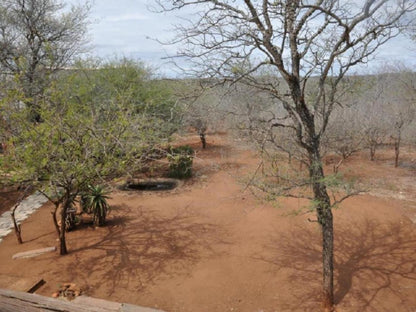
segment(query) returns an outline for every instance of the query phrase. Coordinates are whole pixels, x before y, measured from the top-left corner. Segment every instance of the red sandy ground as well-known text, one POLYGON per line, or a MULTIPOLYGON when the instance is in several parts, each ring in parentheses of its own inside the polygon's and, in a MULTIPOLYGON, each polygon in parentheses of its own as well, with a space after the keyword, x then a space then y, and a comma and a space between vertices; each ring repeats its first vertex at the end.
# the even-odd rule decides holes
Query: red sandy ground
POLYGON ((21 195, 21 192, 17 191, 17 187, 7 187, 9 188, 0 189, 0 215, 13 207, 21 195))
MULTIPOLYGON (((13 279, 42 278, 47 282, 37 293, 49 296, 64 282, 74 282, 90 296, 162 309, 168 311, 248 311, 252 312, 287 311, 319 311, 321 273, 320 232, 317 224, 307 221, 315 215, 290 213, 307 204, 300 200, 285 200, 276 205, 262 202, 252 196, 240 179, 255 169, 257 162, 252 152, 241 148, 224 136, 210 136, 207 150, 201 150, 198 145, 198 137, 187 138, 198 149, 195 164, 195 177, 174 190, 165 192, 113 192, 111 201, 112 209, 108 226, 96 229, 86 226, 69 233, 67 242, 70 254, 62 257, 52 253, 29 259, 11 260, 12 255, 19 252, 58 244, 50 215, 51 205, 46 205, 22 224, 24 244, 18 245, 13 234, 8 235, 0 245, 0 288, 9 288, 13 279)), ((366 155, 355 156, 341 168, 349 174, 359 175, 361 182, 371 186, 372 193, 347 199, 335 212, 335 298, 338 311, 416 311, 416 223, 416 213, 414 153, 403 151, 403 168, 393 168, 391 151, 383 151, 376 162, 366 161, 366 155)))

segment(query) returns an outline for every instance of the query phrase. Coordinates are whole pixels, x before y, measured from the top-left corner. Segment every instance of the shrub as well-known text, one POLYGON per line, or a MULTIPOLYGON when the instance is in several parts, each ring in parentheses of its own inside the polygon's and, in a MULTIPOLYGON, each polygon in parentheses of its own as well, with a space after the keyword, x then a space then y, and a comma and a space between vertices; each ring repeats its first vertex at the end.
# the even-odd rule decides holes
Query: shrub
POLYGON ((193 162, 194 150, 190 146, 186 145, 170 149, 170 153, 168 155, 168 159, 170 164, 169 167, 169 176, 173 178, 183 179, 184 178, 188 178, 192 176, 192 166, 193 162))

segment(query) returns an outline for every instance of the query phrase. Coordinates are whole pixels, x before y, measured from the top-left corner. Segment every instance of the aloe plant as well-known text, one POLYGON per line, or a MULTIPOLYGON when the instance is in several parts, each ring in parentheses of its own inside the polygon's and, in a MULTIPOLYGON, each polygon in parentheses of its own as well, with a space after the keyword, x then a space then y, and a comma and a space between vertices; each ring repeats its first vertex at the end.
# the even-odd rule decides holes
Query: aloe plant
POLYGON ((97 185, 98 186, 93 186, 89 185, 87 193, 83 195, 82 199, 83 203, 83 211, 89 213, 93 214, 93 223, 98 226, 101 226, 105 224, 106 218, 110 210, 110 207, 107 201, 108 197, 109 199, 108 193, 103 186, 97 185))

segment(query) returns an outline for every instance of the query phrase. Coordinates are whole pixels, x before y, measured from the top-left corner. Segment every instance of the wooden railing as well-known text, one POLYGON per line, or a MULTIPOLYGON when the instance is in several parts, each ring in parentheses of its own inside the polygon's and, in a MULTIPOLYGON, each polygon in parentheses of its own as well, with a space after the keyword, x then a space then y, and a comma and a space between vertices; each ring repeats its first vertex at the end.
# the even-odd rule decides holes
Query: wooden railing
POLYGON ((113 302, 84 296, 78 297, 72 301, 67 301, 34 294, 3 289, 0 289, 0 312, 19 312, 23 311, 28 312, 50 311, 59 312, 162 312, 164 311, 137 306, 129 304, 113 302))

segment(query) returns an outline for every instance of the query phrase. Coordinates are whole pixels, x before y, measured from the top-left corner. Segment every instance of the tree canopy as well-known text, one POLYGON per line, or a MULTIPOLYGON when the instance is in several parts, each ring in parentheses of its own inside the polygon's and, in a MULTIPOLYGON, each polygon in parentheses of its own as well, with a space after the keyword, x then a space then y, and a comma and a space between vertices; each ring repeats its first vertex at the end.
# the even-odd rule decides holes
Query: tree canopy
POLYGON ((25 104, 34 109, 32 118, 39 121, 39 116, 36 111, 37 101, 43 94, 44 90, 51 81, 51 74, 69 65, 75 57, 85 50, 89 8, 88 4, 68 7, 62 2, 58 0, 3 0, 0 5, 0 78, 6 81, 7 88, 11 88, 16 83, 25 96, 25 104))
MULTIPOLYGON (((63 206, 62 220, 65 220, 65 212, 78 194, 96 183, 103 182, 122 174, 130 173, 147 164, 155 149, 167 142, 174 129, 175 101, 171 98, 167 89, 163 90, 155 96, 153 82, 147 79, 149 72, 141 63, 120 61, 94 67, 90 64, 59 73, 52 84, 46 89, 42 101, 38 102, 38 112, 43 122, 34 123, 26 117, 31 109, 18 103, 24 102, 24 92, 10 94, 2 103, 5 120, 9 124, 8 146, 6 164, 15 172, 14 176, 52 191, 57 203, 63 206)), ((61 237, 61 254, 66 253, 65 238, 61 237)), ((66 231, 61 227, 61 235, 66 231)))

